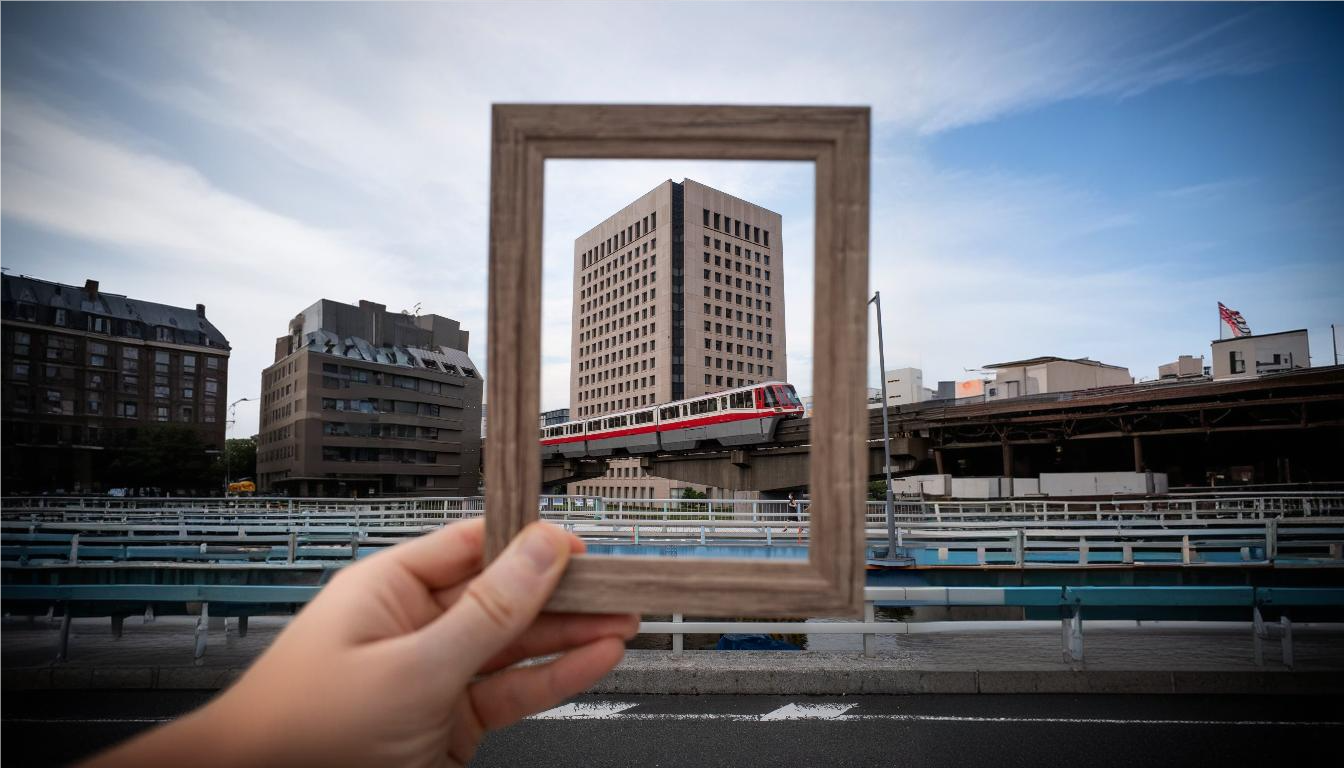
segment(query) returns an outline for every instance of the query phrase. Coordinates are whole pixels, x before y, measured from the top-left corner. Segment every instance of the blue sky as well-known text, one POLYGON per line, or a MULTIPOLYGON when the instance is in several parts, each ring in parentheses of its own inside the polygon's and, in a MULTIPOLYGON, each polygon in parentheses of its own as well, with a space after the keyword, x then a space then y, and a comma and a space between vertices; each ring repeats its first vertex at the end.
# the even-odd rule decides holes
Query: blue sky
MULTIPOLYGON (((885 296, 888 366, 921 365, 927 382, 958 377, 985 363, 1036 355, 1086 356, 1125 366, 1142 379, 1179 354, 1207 354, 1220 300, 1243 312, 1256 332, 1309 328, 1315 365, 1330 362, 1330 323, 1344 324, 1344 133, 1344 9, 1334 5, 792 4, 373 5, 4 4, 0 261, 11 271, 72 283, 96 277, 108 291, 187 306, 200 302, 233 343, 229 396, 255 395, 275 337, 299 310, 321 297, 449 314, 473 331, 473 355, 484 367, 489 104, 501 101, 868 104, 874 112, 871 284, 885 296)), ((695 178, 785 214, 790 378, 810 390, 811 173, 806 167, 762 164, 593 163, 548 166, 546 318, 543 407, 567 402, 569 247, 575 235, 666 178, 695 178)), ((255 432, 256 410, 242 406, 233 436, 255 432)))

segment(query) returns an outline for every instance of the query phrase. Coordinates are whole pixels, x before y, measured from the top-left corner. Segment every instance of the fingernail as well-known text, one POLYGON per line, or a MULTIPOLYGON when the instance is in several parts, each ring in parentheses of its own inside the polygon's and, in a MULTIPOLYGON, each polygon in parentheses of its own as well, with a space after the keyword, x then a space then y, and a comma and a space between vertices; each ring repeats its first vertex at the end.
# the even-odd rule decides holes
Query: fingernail
POLYGON ((558 554, 557 548, 546 533, 538 527, 524 531, 519 547, 520 552, 529 560, 538 572, 546 572, 554 562, 558 554))

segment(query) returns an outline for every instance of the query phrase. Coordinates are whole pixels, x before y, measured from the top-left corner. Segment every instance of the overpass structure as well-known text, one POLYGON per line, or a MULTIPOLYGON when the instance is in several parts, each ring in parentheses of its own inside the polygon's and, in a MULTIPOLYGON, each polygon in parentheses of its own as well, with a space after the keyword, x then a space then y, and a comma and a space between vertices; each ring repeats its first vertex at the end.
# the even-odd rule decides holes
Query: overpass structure
MULTIPOLYGON (((1204 379, 1155 382, 997 400, 935 401, 889 408, 893 474, 927 471, 958 476, 1031 477, 1043 472, 1107 471, 1166 472, 1172 486, 1261 482, 1291 483, 1344 481, 1344 465, 1336 458, 1344 452, 1344 366, 1329 366, 1226 381, 1204 379)), ((639 455, 642 469, 655 476, 727 489, 781 494, 807 486, 810 419, 781 422, 770 444, 747 448, 706 447, 639 455)), ((604 475, 606 458, 556 459, 543 461, 543 489, 604 475)), ((868 473, 875 480, 883 475, 882 411, 870 409, 868 473)))

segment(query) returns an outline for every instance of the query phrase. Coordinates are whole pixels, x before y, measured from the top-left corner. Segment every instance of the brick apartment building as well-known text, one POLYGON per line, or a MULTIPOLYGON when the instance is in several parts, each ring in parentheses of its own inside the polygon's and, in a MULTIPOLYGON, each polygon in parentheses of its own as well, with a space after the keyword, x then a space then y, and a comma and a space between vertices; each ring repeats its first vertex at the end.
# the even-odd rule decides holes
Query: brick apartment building
POLYGON ((100 493, 126 484, 112 469, 116 457, 134 443, 139 432, 163 424, 185 425, 197 433, 204 451, 216 455, 224 446, 229 342, 207 318, 204 304, 189 309, 101 291, 98 281, 88 280, 82 288, 23 276, 4 275, 1 325, 3 353, 3 480, 5 493, 100 493))

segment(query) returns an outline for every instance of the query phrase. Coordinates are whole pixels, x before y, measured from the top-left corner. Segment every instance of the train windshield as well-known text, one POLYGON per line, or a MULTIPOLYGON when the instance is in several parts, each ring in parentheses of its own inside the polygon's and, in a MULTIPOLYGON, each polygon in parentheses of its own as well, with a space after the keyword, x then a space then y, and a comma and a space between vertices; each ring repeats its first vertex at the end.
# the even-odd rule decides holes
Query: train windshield
POLYGON ((771 408, 780 406, 775 391, 776 387, 764 387, 763 391, 765 403, 765 407, 771 408))
POLYGON ((788 405, 797 406, 801 406, 802 404, 796 393, 795 388, 791 385, 786 384, 780 387, 782 397, 786 401, 788 405))

